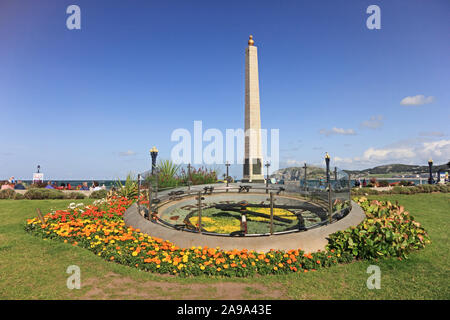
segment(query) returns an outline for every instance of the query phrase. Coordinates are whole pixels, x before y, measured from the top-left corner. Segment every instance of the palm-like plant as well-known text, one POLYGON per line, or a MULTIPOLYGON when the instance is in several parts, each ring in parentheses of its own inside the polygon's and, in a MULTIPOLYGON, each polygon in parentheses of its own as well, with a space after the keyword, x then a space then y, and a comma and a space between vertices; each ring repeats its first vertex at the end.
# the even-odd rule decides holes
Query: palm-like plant
POLYGON ((172 161, 168 160, 161 160, 157 166, 159 170, 159 175, 163 176, 167 178, 174 178, 177 176, 180 166, 173 163, 172 161))
POLYGON ((125 183, 126 184, 122 184, 121 180, 119 178, 116 182, 117 191, 116 191, 118 195, 130 199, 136 196, 137 196, 138 190, 138 184, 137 180, 134 179, 132 173, 128 173, 125 183))
POLYGON ((169 160, 161 160, 157 166, 158 174, 158 182, 159 188, 175 187, 179 185, 181 182, 180 177, 179 179, 178 174, 180 167, 180 165, 178 165, 169 160))

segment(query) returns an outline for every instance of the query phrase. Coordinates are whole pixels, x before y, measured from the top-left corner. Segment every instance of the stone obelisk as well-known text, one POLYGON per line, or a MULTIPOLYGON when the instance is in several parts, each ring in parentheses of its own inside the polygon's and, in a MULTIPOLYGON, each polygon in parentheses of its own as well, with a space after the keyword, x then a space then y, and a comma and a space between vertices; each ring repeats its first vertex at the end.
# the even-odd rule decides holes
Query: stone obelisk
POLYGON ((244 159, 243 182, 264 182, 261 137, 260 101, 259 92, 258 61, 257 52, 257 48, 254 44, 254 42, 251 34, 248 41, 248 47, 246 48, 245 73, 245 146, 244 159))

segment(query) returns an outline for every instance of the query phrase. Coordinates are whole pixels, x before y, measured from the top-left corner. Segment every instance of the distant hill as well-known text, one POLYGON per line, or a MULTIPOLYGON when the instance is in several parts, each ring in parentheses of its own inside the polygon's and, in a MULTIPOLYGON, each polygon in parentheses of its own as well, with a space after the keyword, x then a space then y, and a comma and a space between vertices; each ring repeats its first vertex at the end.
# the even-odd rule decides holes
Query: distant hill
MULTIPOLYGON (((279 180, 291 181, 294 180, 300 180, 304 179, 304 167, 289 167, 287 168, 279 169, 272 174, 270 178, 275 178, 279 180)), ((324 168, 316 167, 307 165, 307 179, 314 179, 321 178, 325 177, 326 171, 324 168)))
MULTIPOLYGON (((429 172, 429 167, 427 166, 412 165, 398 164, 391 164, 385 165, 377 166, 373 168, 370 168, 362 170, 343 170, 352 175, 364 175, 385 174, 390 174, 394 175, 403 174, 425 174, 429 172)), ((447 164, 440 165, 433 165, 432 172, 437 172, 440 170, 447 170, 448 168, 447 164)))
MULTIPOLYGON (((385 175, 389 176, 408 175, 418 175, 426 176, 429 171, 428 166, 397 164, 389 164, 361 170, 342 170, 350 175, 354 178, 359 177, 366 177, 370 175, 385 175)), ((281 180, 289 181, 296 180, 300 180, 304 179, 304 167, 289 167, 287 168, 279 169, 272 174, 271 177, 281 180)), ((307 175, 308 179, 316 179, 325 177, 325 170, 326 169, 307 165, 307 175)), ((441 165, 432 166, 432 172, 437 172, 440 170, 449 170, 448 164, 443 164, 441 165)), ((334 175, 332 171, 330 175, 334 175)), ((334 166, 330 169, 333 170, 334 166)))

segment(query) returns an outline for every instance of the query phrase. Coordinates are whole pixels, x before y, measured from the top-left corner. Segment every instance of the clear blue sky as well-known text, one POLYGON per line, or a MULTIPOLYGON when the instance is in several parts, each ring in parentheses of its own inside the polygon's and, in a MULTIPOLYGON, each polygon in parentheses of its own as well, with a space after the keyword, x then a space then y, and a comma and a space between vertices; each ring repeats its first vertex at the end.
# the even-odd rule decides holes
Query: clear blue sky
MULTIPOLYGON (((0 178, 16 177, 29 180, 38 163, 48 179, 112 179, 148 169, 150 160, 148 150, 154 145, 160 149, 160 158, 169 158, 171 149, 177 143, 169 141, 172 131, 180 127, 193 131, 193 120, 203 120, 203 128, 242 128, 244 123, 244 54, 249 34, 253 35, 259 54, 262 128, 280 128, 280 159, 282 166, 310 163, 321 164, 326 150, 332 157, 333 165, 348 169, 365 168, 387 163, 404 163, 425 164, 430 155, 439 164, 450 159, 450 1, 413 1, 181 1, 1 0, 0 5, 0 104, 2 132, 0 154, 0 178), (366 7, 375 3, 381 7, 381 30, 368 30, 366 7), (81 7, 81 30, 68 30, 66 9, 71 3, 81 7)), ((232 174, 241 176, 242 167, 235 167, 232 174)))

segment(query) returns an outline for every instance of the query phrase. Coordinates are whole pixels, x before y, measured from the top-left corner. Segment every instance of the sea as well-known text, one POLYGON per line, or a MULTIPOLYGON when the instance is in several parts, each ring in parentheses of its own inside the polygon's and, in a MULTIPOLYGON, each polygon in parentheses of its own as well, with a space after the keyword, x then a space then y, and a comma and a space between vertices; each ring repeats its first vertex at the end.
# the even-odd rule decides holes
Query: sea
MULTIPOLYGON (((91 180, 50 180, 60 186, 63 182, 66 186, 69 182, 72 188, 76 188, 79 184, 81 186, 83 182, 87 182, 89 187, 94 182, 91 180)), ((386 181, 390 183, 401 181, 403 180, 408 181, 412 181, 415 185, 426 184, 429 182, 424 178, 420 179, 406 178, 385 179, 376 179, 382 181, 380 180, 386 181)), ((105 185, 106 189, 110 189, 111 187, 116 186, 117 180, 96 180, 100 186, 105 185)), ((310 187, 315 186, 319 186, 321 183, 317 180, 308 180, 308 184, 310 187)), ((21 180, 28 185, 33 182, 30 180, 21 180)), ((352 180, 351 187, 355 186, 356 180, 352 180)), ((370 179, 366 179, 367 183, 369 183, 370 179)), ((126 183, 123 179, 122 184, 126 183)), ((294 182, 289 183, 298 183, 298 181, 294 182)), ((361 181, 362 183, 362 178, 361 181)))

